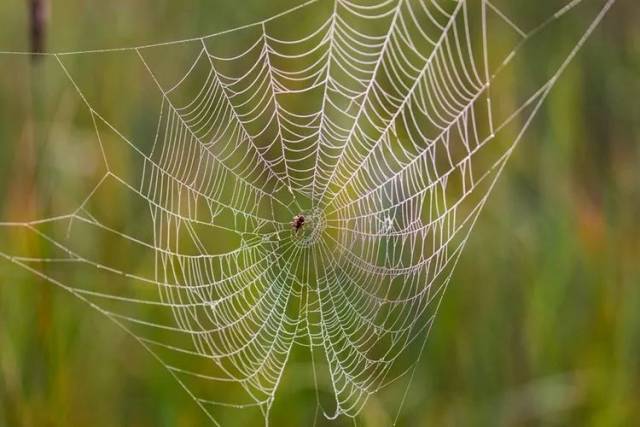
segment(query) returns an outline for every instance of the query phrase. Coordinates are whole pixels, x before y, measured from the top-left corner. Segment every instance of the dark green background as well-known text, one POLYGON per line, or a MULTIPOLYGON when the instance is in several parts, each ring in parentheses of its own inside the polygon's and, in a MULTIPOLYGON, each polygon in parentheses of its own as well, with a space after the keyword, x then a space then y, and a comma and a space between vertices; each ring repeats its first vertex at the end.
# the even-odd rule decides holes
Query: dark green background
MULTIPOLYGON (((640 7, 635 0, 619 0, 558 82, 504 172, 475 229, 453 277, 421 363, 401 423, 408 426, 476 425, 615 426, 640 425, 640 24, 640 7)), ((205 416, 156 361, 116 326, 68 294, 6 262, 0 260, 0 426, 177 426, 208 425, 205 416)), ((296 4, 292 1, 220 1, 117 0, 108 1, 52 0, 47 43, 52 52, 135 45, 205 34, 255 21, 296 4)), ((81 160, 77 179, 52 183, 38 179, 39 169, 29 163, 43 155, 39 144, 55 139, 56 126, 39 124, 40 116, 65 124, 65 89, 51 75, 55 64, 43 60, 34 70, 27 60, 0 58, 0 211, 3 218, 35 214, 83 191, 81 160)), ((27 1, 7 0, 0 3, 0 50, 28 50, 27 1)), ((513 1, 513 10, 534 21, 536 10, 556 10, 559 1, 513 1)), ((386 426, 392 414, 374 406, 363 413, 357 425, 386 426)), ((113 98, 112 107, 135 122, 139 117, 127 99, 113 98)), ((294 425, 287 411, 279 410, 271 420, 274 426, 294 425)), ((538 50, 521 59, 534 71, 545 51, 538 50)), ((284 407, 296 408, 304 398, 288 394, 284 407)), ((511 77, 525 87, 529 76, 524 71, 511 77)), ((111 202, 128 227, 126 208, 111 202)), ((558 32, 548 40, 563 39, 558 32)))

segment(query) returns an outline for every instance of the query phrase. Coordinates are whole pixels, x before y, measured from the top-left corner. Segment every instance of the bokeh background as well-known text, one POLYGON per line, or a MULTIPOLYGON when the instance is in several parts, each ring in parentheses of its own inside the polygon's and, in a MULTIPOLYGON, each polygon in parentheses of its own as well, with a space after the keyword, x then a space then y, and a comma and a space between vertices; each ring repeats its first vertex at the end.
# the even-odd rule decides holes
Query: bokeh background
MULTIPOLYGON (((456 270, 421 361, 400 425, 413 426, 535 426, 640 426, 640 100, 640 7, 634 0, 619 0, 558 82, 512 158, 479 219, 456 270)), ((208 425, 205 416, 156 361, 120 329, 76 298, 0 259, 0 426, 177 426, 208 425)), ((85 126, 72 127, 68 83, 52 72, 56 64, 0 55, 0 218, 36 218, 76 199, 92 172, 90 157, 82 155, 82 141, 92 130, 85 126), (65 169, 68 179, 50 182, 39 165, 44 158, 49 168, 65 169), (75 138, 55 138, 60 132, 72 132, 75 138)), ((295 1, 114 0, 106 2, 78 0, 49 1, 45 49, 59 51, 128 46, 205 34, 259 20, 294 5, 295 1)), ((28 1, 11 0, 0 2, 0 50, 29 50, 28 1)), ((555 46, 549 42, 547 49, 529 50, 513 80, 526 86, 529 73, 555 46)), ((125 98, 113 97, 111 107, 133 122, 139 117, 125 98)), ((554 0, 513 2, 513 8, 554 10, 559 3, 554 0)), ((388 425, 391 414, 364 412, 357 425, 388 425)), ((123 225, 130 225, 126 209, 113 201, 104 204, 123 225)), ((294 425, 287 411, 278 411, 271 421, 274 426, 294 425)), ((294 408, 304 401, 288 393, 286 406, 294 408)), ((37 241, 15 242, 37 250, 37 241)), ((560 31, 548 40, 563 40, 560 31)), ((93 83, 100 88, 99 74, 93 83)), ((596 8, 604 2, 590 1, 596 8)))

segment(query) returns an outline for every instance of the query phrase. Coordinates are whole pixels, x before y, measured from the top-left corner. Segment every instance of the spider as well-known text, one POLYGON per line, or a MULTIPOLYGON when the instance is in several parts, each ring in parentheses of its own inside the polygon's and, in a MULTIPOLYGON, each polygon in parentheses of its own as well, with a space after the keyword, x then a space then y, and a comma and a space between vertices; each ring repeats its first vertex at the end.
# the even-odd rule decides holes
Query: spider
POLYGON ((300 214, 293 217, 293 220, 291 224, 296 233, 301 229, 304 224, 305 220, 304 215, 300 214))

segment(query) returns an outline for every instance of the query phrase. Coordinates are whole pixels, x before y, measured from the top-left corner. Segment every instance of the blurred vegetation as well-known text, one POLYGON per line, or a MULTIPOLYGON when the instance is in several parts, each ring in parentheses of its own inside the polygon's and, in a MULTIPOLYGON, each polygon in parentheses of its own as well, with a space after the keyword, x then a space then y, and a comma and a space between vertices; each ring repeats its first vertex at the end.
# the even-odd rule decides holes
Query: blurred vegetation
MULTIPOLYGON (((619 0, 562 77, 510 161, 473 232, 446 295, 416 375, 400 424, 408 426, 474 425, 617 426, 640 425, 640 153, 640 7, 633 1, 619 0)), ((5 261, 0 261, 0 426, 177 426, 208 425, 204 415, 165 370, 126 334, 80 301, 5 261)), ((56 64, 0 55, 0 218, 33 218, 75 201, 88 187, 90 154, 52 159, 51 144, 68 144, 76 154, 92 130, 79 125, 73 139, 55 142, 59 127, 69 123, 69 88, 62 77, 52 72, 56 64), (46 158, 51 168, 74 168, 69 181, 49 182, 37 162, 46 158)), ((155 0, 94 2, 63 0, 51 2, 46 45, 52 51, 128 46, 205 34, 259 20, 296 3, 289 0, 244 2, 191 0, 179 1, 155 0)), ((29 50, 28 2, 11 0, 0 3, 0 50, 29 50)), ((274 426, 291 425, 291 412, 310 397, 290 393, 271 421, 274 426)), ((111 107, 135 124, 144 118, 126 98, 113 98, 111 107)), ((357 425, 388 425, 393 415, 369 406, 357 425)), ((104 207, 127 225, 127 209, 110 200, 104 207)), ((546 50, 533 50, 522 60, 533 71, 546 50)), ((529 72, 522 70, 511 78, 526 87, 529 72)), ((528 2, 528 8, 557 5, 555 0, 528 2)), ((35 241, 17 242, 38 252, 35 241)), ((101 86, 99 74, 94 75, 94 85, 101 86)))

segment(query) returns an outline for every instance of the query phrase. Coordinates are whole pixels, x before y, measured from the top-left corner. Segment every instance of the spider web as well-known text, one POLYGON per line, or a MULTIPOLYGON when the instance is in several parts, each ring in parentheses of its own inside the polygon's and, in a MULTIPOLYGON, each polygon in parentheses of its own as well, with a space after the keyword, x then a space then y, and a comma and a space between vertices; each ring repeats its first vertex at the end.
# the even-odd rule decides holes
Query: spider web
POLYGON ((8 250, 0 256, 72 293, 120 325, 156 358, 216 424, 222 410, 257 408, 266 421, 290 360, 302 348, 313 376, 317 407, 327 418, 356 417, 374 393, 401 379, 407 380, 401 408, 444 292, 475 222, 505 164, 559 76, 614 2, 606 1, 557 67, 522 100, 508 109, 494 107, 501 98, 500 76, 532 39, 583 3, 575 0, 554 11, 531 30, 524 30, 491 1, 324 1, 315 0, 251 25, 186 40, 128 48, 44 54, 57 64, 86 106, 106 172, 72 213, 37 220, 0 223, 0 228, 30 233, 49 245, 47 256, 8 250), (155 132, 132 138, 93 99, 90 85, 73 72, 79 62, 94 63, 106 58, 137 64, 158 95, 155 132), (113 223, 94 199, 111 186, 125 192, 146 209, 136 230, 113 223), (150 272, 93 251, 80 241, 88 233, 99 233, 153 262, 150 272), (490 45, 492 25, 497 22, 512 29, 516 42, 491 65, 490 45), (165 71, 161 65, 178 50, 190 59, 178 76, 165 71), (76 283, 66 274, 71 268, 97 277, 95 283, 76 283), (291 231, 291 217, 303 213, 306 223, 298 233, 291 231), (321 402, 320 388, 332 395, 331 403, 321 402), (120 157, 129 157, 136 167, 123 168, 120 157), (289 25, 303 18, 308 25, 289 25))

